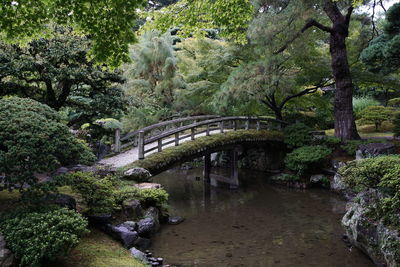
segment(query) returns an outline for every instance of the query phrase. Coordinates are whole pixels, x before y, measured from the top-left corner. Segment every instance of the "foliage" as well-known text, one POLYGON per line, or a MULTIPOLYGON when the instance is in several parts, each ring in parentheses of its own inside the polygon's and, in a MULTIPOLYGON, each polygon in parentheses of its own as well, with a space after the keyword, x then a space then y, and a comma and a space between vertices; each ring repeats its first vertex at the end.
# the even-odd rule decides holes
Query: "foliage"
POLYGON ((303 177, 307 175, 312 173, 321 168, 321 166, 327 158, 333 151, 327 147, 319 145, 320 146, 304 146, 296 149, 290 153, 288 153, 285 159, 285 163, 287 168, 296 172, 297 177, 303 177))
POLYGON ((394 107, 400 107, 400 97, 396 98, 393 98, 388 101, 388 105, 394 107))
POLYGON ((346 141, 343 145, 342 143, 341 147, 344 151, 345 150, 348 155, 355 156, 359 145, 363 144, 374 143, 384 143, 387 141, 385 140, 373 139, 369 139, 367 140, 350 140, 346 141))
POLYGON ((379 72, 385 74, 389 73, 394 72, 399 69, 400 65, 400 29, 399 25, 398 18, 400 14, 400 3, 395 3, 386 13, 386 19, 384 27, 384 33, 372 40, 367 48, 361 53, 360 58, 368 67, 370 71, 375 72, 379 72))
POLYGON ((359 117, 360 117, 361 112, 365 110, 367 108, 371 106, 378 106, 379 104, 379 102, 371 97, 353 97, 353 110, 358 118, 359 117))
POLYGON ((94 156, 84 144, 73 137, 69 131, 68 127, 60 122, 61 118, 54 110, 45 105, 30 99, 12 97, 0 99, 0 143, 0 172, 5 175, 3 188, 10 189, 16 188, 24 190, 28 184, 31 188, 37 186, 38 178, 34 175, 37 173, 45 173, 53 171, 60 166, 65 166, 78 163, 89 164, 95 160, 94 156))
POLYGON ((4 234, 7 245, 19 260, 22 266, 41 266, 42 260, 50 260, 62 255, 67 255, 78 243, 81 236, 88 233, 87 226, 87 221, 77 212, 63 208, 43 208, 37 211, 32 211, 26 210, 15 212, 1 221, 0 228, 2 233, 4 234))
POLYGON ((235 131, 226 132, 223 134, 216 134, 206 137, 200 137, 193 141, 189 142, 185 142, 175 147, 171 147, 167 148, 161 152, 152 154, 148 156, 144 159, 133 163, 125 167, 124 170, 127 170, 133 167, 141 167, 146 169, 153 174, 159 173, 160 170, 164 169, 179 160, 186 157, 190 157, 196 154, 200 151, 204 151, 205 149, 238 142, 246 140, 271 141, 276 142, 283 142, 283 137, 282 133, 277 131, 255 130, 239 130, 235 131))
POLYGON ((380 202, 376 211, 378 219, 383 219, 386 224, 400 225, 400 222, 398 214, 400 206, 400 179, 400 157, 397 155, 392 155, 388 156, 382 156, 360 160, 352 161, 338 171, 342 175, 347 186, 356 192, 360 192, 369 188, 378 188, 385 196, 380 202))
POLYGON ((319 145, 324 145, 330 148, 334 149, 338 147, 341 143, 341 141, 339 138, 332 136, 321 136, 323 137, 316 139, 315 137, 312 141, 312 144, 319 145))
POLYGON ((125 1, 111 0, 101 0, 93 2, 83 1, 67 1, 57 0, 53 1, 41 0, 32 1, 11 1, 3 2, 0 11, 0 34, 2 38, 14 43, 27 41, 42 35, 48 29, 48 25, 57 24, 72 27, 77 31, 90 36, 93 43, 90 56, 101 62, 107 62, 114 66, 128 59, 127 55, 128 45, 136 40, 135 34, 132 30, 136 23, 137 15, 137 9, 143 7, 148 2, 143 0, 129 0, 125 1))
POLYGON ((397 114, 393 122, 394 124, 394 131, 393 129, 394 135, 395 137, 399 137, 400 135, 400 113, 398 114, 397 114))
POLYGON ((136 199, 140 201, 144 206, 153 206, 160 207, 165 205, 168 201, 168 194, 165 190, 161 188, 147 189, 140 189, 136 187, 132 186, 126 186, 116 191, 116 196, 117 202, 121 203, 125 200, 136 199))
POLYGON ((109 176, 102 178, 101 177, 89 172, 76 172, 65 175, 66 182, 71 186, 73 190, 81 195, 87 209, 86 212, 91 215, 95 214, 110 213, 115 206, 114 185, 114 178, 111 176, 109 176))
POLYGON ((294 148, 295 148, 307 145, 311 142, 311 134, 312 128, 311 128, 306 125, 302 123, 295 123, 285 127, 284 132, 284 141, 289 147, 294 148))
POLYGON ((394 113, 394 109, 390 107, 378 106, 370 106, 366 108, 360 113, 361 119, 360 121, 364 124, 373 123, 375 126, 377 132, 379 128, 384 121, 388 121, 392 119, 394 113))
POLYGON ((254 11, 252 4, 249 0, 202 0, 198 1, 182 0, 165 8, 144 14, 148 21, 143 30, 156 29, 165 32, 174 27, 179 27, 179 35, 186 37, 193 35, 197 36, 202 35, 206 35, 206 29, 218 29, 218 36, 230 39, 240 43, 246 43, 245 31, 248 23, 251 19, 254 11))
POLYGON ((123 79, 118 71, 111 71, 105 66, 95 66, 94 61, 87 58, 91 41, 67 29, 56 27, 54 35, 50 38, 43 38, 33 41, 22 47, 0 43, 0 60, 2 64, 0 71, 0 95, 15 95, 32 98, 40 102, 44 103, 57 110, 62 110, 70 125, 81 124, 105 117, 120 116, 126 105, 121 86, 123 79))

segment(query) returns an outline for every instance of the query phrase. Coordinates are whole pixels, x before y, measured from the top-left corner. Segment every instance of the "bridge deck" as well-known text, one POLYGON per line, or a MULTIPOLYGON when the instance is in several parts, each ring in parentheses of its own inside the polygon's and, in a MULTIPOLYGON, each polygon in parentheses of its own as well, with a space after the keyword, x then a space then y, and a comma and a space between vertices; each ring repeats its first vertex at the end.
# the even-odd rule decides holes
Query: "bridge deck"
MULTIPOLYGON (((119 168, 124 167, 138 160, 138 152, 139 148, 137 147, 133 147, 133 148, 126 151, 120 153, 114 156, 100 160, 98 164, 111 166, 114 167, 119 168)), ((154 142, 146 145, 146 149, 152 148, 158 146, 158 142, 156 141, 154 142)), ((190 136, 179 141, 181 143, 188 141, 191 141, 191 137, 190 136)), ((165 142, 172 141, 174 140, 174 136, 170 138, 165 138, 164 140, 165 142)), ((218 133, 220 133, 220 130, 212 130, 214 131, 210 131, 210 135, 218 133)), ((172 143, 164 146, 163 149, 169 147, 174 146, 174 145, 173 141, 172 143)), ((150 154, 157 153, 157 149, 154 150, 147 153, 148 155, 150 154)), ((202 134, 197 134, 196 137, 204 136, 207 134, 205 133, 200 133, 202 134)), ((225 129, 225 131, 232 131, 229 129, 225 129)))

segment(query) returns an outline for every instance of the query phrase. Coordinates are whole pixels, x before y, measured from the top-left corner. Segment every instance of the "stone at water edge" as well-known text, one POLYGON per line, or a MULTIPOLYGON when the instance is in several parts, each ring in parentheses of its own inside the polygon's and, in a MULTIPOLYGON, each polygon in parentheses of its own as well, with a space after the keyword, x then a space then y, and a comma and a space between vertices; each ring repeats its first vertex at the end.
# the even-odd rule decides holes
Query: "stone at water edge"
POLYGON ((322 174, 314 174, 316 175, 312 175, 310 178, 310 182, 316 184, 314 183, 319 183, 323 181, 324 178, 326 178, 326 175, 322 174))
POLYGON ((135 184, 134 186, 140 189, 157 189, 162 188, 161 184, 155 183, 138 183, 140 184, 135 184))
POLYGON ((139 200, 133 199, 129 200, 128 198, 128 200, 124 200, 122 205, 126 217, 130 219, 136 220, 142 217, 143 217, 144 212, 140 202, 139 200))
POLYGON ((132 231, 136 231, 138 226, 138 224, 136 222, 132 221, 127 221, 119 225, 120 226, 126 227, 128 230, 132 231))
POLYGON ((139 237, 134 243, 134 247, 140 250, 145 250, 149 248, 151 244, 151 240, 147 238, 141 237, 139 237))
POLYGON ((358 160, 366 158, 375 157, 381 155, 385 155, 394 154, 395 152, 395 148, 394 144, 384 143, 372 143, 368 144, 363 144, 359 145, 357 150, 356 153, 356 160, 358 160))
POLYGON ((151 174, 149 171, 143 168, 137 167, 133 168, 128 170, 124 172, 124 177, 128 179, 133 180, 140 182, 149 181, 152 175, 151 174))
POLYGON ((109 225, 106 228, 106 232, 107 232, 115 239, 121 242, 124 247, 129 248, 133 247, 135 242, 138 238, 139 237, 137 232, 129 230, 128 228, 122 225, 115 226, 109 225))
POLYGON ((148 260, 147 259, 146 254, 139 250, 133 247, 133 248, 130 249, 130 252, 133 257, 138 260, 146 264, 148 264, 148 260))
POLYGON ((138 230, 137 230, 140 237, 150 238, 150 237, 156 233, 159 228, 159 224, 157 220, 155 220, 152 218, 144 218, 138 222, 138 230))
POLYGON ((170 216, 168 219, 168 224, 172 225, 176 225, 182 223, 185 219, 185 218, 178 216, 170 216))
POLYGON ((6 242, 4 237, 1 233, 0 236, 0 266, 3 267, 9 267, 14 266, 14 262, 15 260, 14 256, 10 250, 6 248, 6 242))

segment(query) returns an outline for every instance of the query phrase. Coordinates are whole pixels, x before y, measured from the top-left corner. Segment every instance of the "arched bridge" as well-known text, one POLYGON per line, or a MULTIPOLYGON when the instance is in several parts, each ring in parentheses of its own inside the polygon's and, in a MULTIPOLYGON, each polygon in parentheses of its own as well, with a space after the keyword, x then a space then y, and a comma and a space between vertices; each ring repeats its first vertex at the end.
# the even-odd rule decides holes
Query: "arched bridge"
POLYGON ((227 117, 207 115, 208 116, 197 116, 181 118, 162 122, 128 133, 122 136, 120 130, 116 130, 115 135, 115 141, 113 147, 114 155, 99 162, 100 164, 109 165, 116 167, 124 167, 138 160, 145 159, 148 155, 163 151, 166 147, 178 146, 185 142, 192 141, 201 136, 208 136, 241 130, 280 130, 285 123, 281 121, 269 118, 237 116, 227 117))

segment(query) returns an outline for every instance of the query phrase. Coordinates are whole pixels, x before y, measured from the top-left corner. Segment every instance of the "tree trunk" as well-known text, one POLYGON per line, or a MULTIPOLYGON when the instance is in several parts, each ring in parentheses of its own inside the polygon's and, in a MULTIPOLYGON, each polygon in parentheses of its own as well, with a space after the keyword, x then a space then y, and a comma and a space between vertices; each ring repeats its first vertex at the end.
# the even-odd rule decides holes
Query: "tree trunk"
POLYGON ((275 109, 274 110, 275 117, 278 121, 279 120, 283 121, 282 110, 283 109, 277 108, 275 109))
POLYGON ((335 136, 343 140, 356 139, 360 139, 356 127, 352 103, 353 85, 347 56, 346 39, 348 35, 349 23, 351 12, 350 10, 347 16, 342 15, 335 4, 330 1, 324 6, 324 10, 330 18, 333 24, 330 34, 330 43, 331 65, 336 86, 334 106, 335 124, 335 136))

